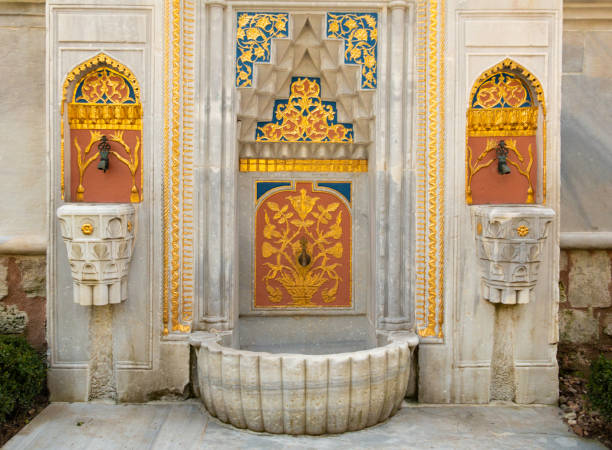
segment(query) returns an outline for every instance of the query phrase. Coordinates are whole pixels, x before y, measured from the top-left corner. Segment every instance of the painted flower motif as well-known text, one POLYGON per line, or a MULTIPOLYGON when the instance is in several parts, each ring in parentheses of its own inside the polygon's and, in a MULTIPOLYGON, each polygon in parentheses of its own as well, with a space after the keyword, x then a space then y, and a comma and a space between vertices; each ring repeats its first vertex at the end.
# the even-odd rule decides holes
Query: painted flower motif
POLYGON ((359 48, 353 48, 350 52, 350 57, 354 60, 356 60, 361 57, 362 52, 361 51, 359 48))
POLYGON ((88 235, 92 234, 94 229, 92 224, 88 223, 86 223, 81 226, 81 230, 83 234, 88 235))
POLYGON ((523 225, 522 225, 518 227, 516 231, 519 236, 524 237, 529 233, 529 229, 527 226, 523 225))
POLYGON ((264 16, 257 21, 256 24, 257 27, 262 29, 265 28, 271 23, 268 17, 266 16, 264 16))
POLYGON ((368 35, 367 31, 363 28, 359 28, 361 29, 356 30, 353 36, 354 36, 354 38, 361 41, 365 41, 368 39, 368 35))
POLYGON ((273 254, 278 250, 269 243, 267 241, 263 243, 262 248, 262 255, 265 259, 269 257, 273 254))
POLYGON ((375 57, 371 55, 367 55, 364 59, 364 64, 366 67, 371 69, 372 68, 376 66, 376 59, 375 57))
POLYGON ((256 47, 254 51, 256 57, 258 58, 262 58, 265 54, 266 53, 264 49, 260 47, 256 47))
POLYGON ((259 29, 255 28, 248 28, 246 31, 246 33, 247 39, 251 40, 255 40, 261 35, 261 31, 259 29))
POLYGON ((328 252, 333 256, 337 258, 341 258, 343 253, 343 247, 341 243, 339 242, 337 242, 328 252))
POLYGON ((365 15, 364 18, 369 27, 375 28, 376 26, 376 20, 373 16, 369 15, 365 15))
POLYGON ((251 61, 253 54, 251 51, 244 51, 240 57, 240 59, 243 61, 251 61))
POLYGON ((328 33, 337 33, 339 30, 339 26, 338 22, 334 21, 335 22, 331 22, 328 27, 328 33))
POLYGON ((328 26, 327 33, 328 38, 345 39, 345 63, 356 64, 362 64, 361 88, 372 89, 376 88, 376 75, 377 17, 376 13, 327 13, 327 22, 328 26))
POLYGON ((287 27, 289 17, 287 13, 266 13, 246 12, 238 14, 237 29, 236 35, 237 39, 236 78, 236 87, 243 87, 251 86, 253 77, 252 63, 257 62, 268 62, 270 55, 271 40, 275 38, 288 38, 287 27))

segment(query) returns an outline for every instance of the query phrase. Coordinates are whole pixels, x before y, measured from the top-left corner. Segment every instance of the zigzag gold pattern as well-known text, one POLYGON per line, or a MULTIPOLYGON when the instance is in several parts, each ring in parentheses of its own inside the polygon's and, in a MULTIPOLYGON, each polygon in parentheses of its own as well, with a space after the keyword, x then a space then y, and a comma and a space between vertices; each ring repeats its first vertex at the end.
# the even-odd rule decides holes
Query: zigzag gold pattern
POLYGON ((190 326, 180 323, 179 301, 180 297, 179 286, 180 276, 179 272, 180 266, 180 250, 179 246, 180 230, 180 165, 181 149, 180 145, 181 83, 181 0, 173 0, 172 11, 172 110, 171 167, 172 171, 171 208, 171 277, 170 282, 172 331, 184 332, 190 332, 190 326))
POLYGON ((194 59, 195 51, 194 45, 195 41, 195 4, 193 0, 183 0, 183 45, 182 66, 183 96, 182 153, 182 242, 181 299, 181 320, 183 324, 191 323, 193 316, 194 282, 194 218, 193 214, 194 206, 193 158, 195 146, 194 137, 195 98, 194 89, 195 78, 194 71, 195 63, 194 59))
POLYGON ((415 276, 415 314, 417 330, 425 329, 427 325, 426 307, 427 299, 427 276, 426 272, 427 256, 427 174, 426 156, 427 152, 427 54, 427 19, 428 9, 427 0, 418 0, 416 11, 416 24, 417 30, 416 39, 416 124, 416 215, 415 276))
POLYGON ((427 280, 428 289, 427 304, 427 327, 418 331, 420 335, 426 337, 436 336, 437 310, 438 255, 438 185, 439 181, 437 176, 438 162, 438 110, 439 106, 438 79, 439 74, 438 45, 438 0, 430 0, 428 34, 429 34, 428 77, 427 87, 428 93, 428 177, 428 187, 427 191, 428 201, 428 247, 427 280))
POLYGON ((444 225, 445 195, 444 185, 445 167, 445 99, 445 61, 446 39, 445 29, 446 23, 445 4, 442 2, 440 13, 440 52, 441 56, 440 65, 440 105, 439 109, 440 113, 440 153, 441 155, 439 163, 440 195, 439 209, 440 213, 439 236, 440 241, 439 258, 441 265, 439 270, 438 301, 439 302, 437 323, 438 331, 438 337, 443 339, 444 311, 444 253, 445 231, 444 225))
POLYGON ((169 301, 168 265, 169 255, 169 241, 170 175, 169 163, 170 143, 169 135, 170 131, 170 95, 169 72, 170 50, 170 11, 171 7, 170 0, 164 0, 164 105, 164 137, 163 141, 164 149, 163 178, 163 222, 162 283, 162 309, 163 335, 167 335, 169 331, 168 327, 169 319, 168 301, 169 301))

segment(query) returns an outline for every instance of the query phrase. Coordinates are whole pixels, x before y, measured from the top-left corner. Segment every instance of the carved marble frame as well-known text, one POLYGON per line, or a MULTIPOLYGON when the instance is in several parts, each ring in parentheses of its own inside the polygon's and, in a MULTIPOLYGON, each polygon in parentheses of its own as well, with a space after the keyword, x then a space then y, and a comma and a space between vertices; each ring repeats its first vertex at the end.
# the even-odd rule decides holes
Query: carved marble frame
MULTIPOLYGON (((171 59, 166 60, 164 146, 164 280, 162 284, 164 335, 190 331, 191 322, 199 329, 232 329, 237 316, 235 305, 237 292, 236 271, 237 246, 232 237, 221 231, 235 228, 237 156, 235 121, 235 89, 232 74, 235 55, 235 11, 308 11, 312 6, 306 2, 293 2, 290 8, 274 0, 260 2, 212 1, 199 4, 166 0, 165 54, 171 59), (191 154, 201 141, 204 145, 200 161, 191 154), (206 37, 193 27, 194 21, 209 29, 206 37), (197 90, 205 107, 194 109, 197 90), (197 54, 195 40, 201 44, 202 54, 197 54), (197 123, 204 125, 199 132, 193 125, 197 123), (202 193, 203 199, 194 190, 195 184, 202 193), (212 235, 222 239, 205 239, 212 235)), ((444 89, 444 1, 395 0, 377 2, 344 1, 326 9, 333 11, 371 10, 379 13, 379 69, 377 118, 384 130, 375 136, 377 152, 371 159, 370 174, 375 203, 373 229, 388 231, 376 234, 378 240, 372 243, 374 256, 372 299, 379 299, 375 306, 377 330, 417 329, 421 336, 430 342, 443 342, 444 242, 444 104, 441 93, 444 89), (392 30, 404 38, 389 41, 392 30)))

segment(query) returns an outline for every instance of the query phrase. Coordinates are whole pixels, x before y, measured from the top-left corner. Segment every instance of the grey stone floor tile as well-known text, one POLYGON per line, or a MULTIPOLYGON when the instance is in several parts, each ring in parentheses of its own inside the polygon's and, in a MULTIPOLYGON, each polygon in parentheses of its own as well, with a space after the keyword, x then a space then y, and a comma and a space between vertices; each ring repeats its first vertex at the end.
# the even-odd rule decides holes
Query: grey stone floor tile
POLYGON ((594 441, 580 438, 569 431, 561 420, 558 408, 546 406, 495 405, 491 406, 451 405, 423 405, 407 404, 393 417, 385 423, 357 432, 322 437, 275 435, 239 430, 208 416, 200 403, 194 400, 173 403, 123 404, 119 405, 99 403, 54 403, 49 406, 5 446, 6 450, 29 449, 153 449, 157 450, 176 449, 322 449, 467 449, 601 449, 605 447, 594 441))

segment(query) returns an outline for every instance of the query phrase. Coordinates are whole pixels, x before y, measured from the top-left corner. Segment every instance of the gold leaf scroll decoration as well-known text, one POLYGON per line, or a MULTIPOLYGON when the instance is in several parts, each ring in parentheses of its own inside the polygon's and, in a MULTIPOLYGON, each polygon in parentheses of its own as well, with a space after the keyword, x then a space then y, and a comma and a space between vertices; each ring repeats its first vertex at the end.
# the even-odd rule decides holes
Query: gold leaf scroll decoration
POLYGON ((322 102, 321 97, 321 84, 319 78, 301 77, 293 77, 290 87, 290 97, 286 100, 276 101, 274 112, 274 119, 270 122, 258 122, 256 132, 256 141, 275 142, 320 142, 349 143, 353 142, 353 128, 352 124, 337 123, 337 110, 335 102, 322 102))

